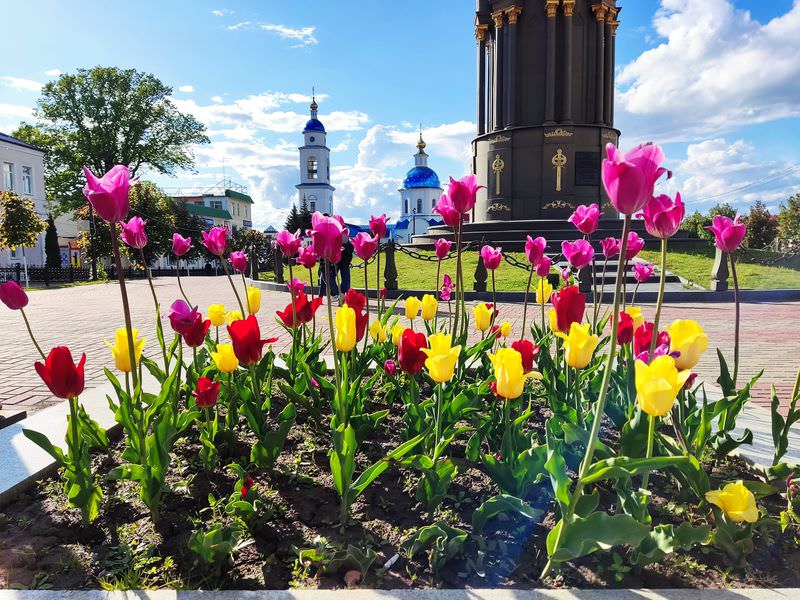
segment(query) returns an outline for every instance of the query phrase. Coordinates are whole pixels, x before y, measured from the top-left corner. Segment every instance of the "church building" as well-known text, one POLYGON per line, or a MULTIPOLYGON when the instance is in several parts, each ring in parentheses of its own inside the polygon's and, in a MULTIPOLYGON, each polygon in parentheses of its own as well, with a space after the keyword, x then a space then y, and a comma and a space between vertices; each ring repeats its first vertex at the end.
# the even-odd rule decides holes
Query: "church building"
POLYGON ((441 225, 442 221, 433 209, 443 192, 438 175, 428 165, 428 155, 425 151, 426 146, 421 133, 417 144, 418 152, 414 157, 415 165, 407 174, 399 191, 401 195, 400 217, 395 227, 395 240, 401 243, 410 243, 414 235, 425 234, 431 226, 441 225))
POLYGON ((305 145, 299 148, 300 164, 300 184, 296 185, 299 194, 298 210, 305 205, 311 213, 318 211, 330 215, 334 214, 333 205, 333 193, 335 189, 330 182, 330 150, 326 144, 326 131, 323 124, 318 118, 318 104, 313 96, 310 108, 310 118, 306 124, 303 132, 305 145))

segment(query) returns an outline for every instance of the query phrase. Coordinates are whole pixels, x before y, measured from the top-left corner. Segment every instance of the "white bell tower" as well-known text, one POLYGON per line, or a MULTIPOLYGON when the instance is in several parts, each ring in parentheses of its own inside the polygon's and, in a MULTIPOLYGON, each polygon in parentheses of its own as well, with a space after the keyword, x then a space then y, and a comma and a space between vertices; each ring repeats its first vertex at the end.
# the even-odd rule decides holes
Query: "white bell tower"
POLYGON ((330 183, 330 150, 326 144, 326 131, 317 114, 318 108, 314 95, 312 95, 312 102, 310 106, 310 119, 306 124, 303 132, 304 138, 304 145, 299 148, 300 164, 300 183, 295 187, 298 191, 298 208, 302 207, 304 201, 312 213, 317 211, 333 215, 333 193, 335 189, 330 183))

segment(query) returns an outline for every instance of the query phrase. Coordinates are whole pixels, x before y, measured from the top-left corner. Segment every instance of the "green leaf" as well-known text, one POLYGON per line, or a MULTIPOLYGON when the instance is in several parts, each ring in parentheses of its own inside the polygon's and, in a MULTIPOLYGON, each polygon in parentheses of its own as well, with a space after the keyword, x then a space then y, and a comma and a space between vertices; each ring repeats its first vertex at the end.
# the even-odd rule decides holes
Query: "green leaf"
POLYGON ((474 511, 472 518, 473 534, 480 534, 489 520, 501 514, 511 514, 515 516, 521 516, 531 520, 537 520, 543 515, 543 511, 532 507, 519 498, 505 494, 501 494, 490 498, 483 503, 479 508, 474 511))
POLYGON ((548 461, 544 465, 549 474, 555 497, 558 503, 562 514, 565 514, 570 503, 570 486, 571 482, 566 471, 566 464, 564 460, 561 447, 561 443, 556 440, 552 432, 551 426, 552 418, 547 424, 547 432, 546 436, 548 461))
POLYGON ((25 436, 49 454, 61 465, 65 464, 65 455, 61 449, 53 445, 45 435, 39 432, 27 429, 23 429, 22 431, 25 436))
POLYGON ((649 527, 640 523, 628 515, 609 515, 603 512, 594 512, 588 518, 575 517, 573 521, 566 526, 562 519, 547 537, 547 549, 549 557, 557 562, 567 561, 590 554, 598 550, 607 550, 615 546, 622 545, 638 546, 650 531, 649 527), (563 528, 558 549, 554 548, 558 532, 563 528))
POLYGON ((704 524, 695 528, 688 522, 683 522, 677 527, 670 525, 658 525, 643 539, 632 556, 632 562, 639 567, 661 560, 665 556, 679 550, 689 550, 697 544, 706 544, 710 541, 711 531, 709 526, 704 524))
POLYGON ((631 477, 654 471, 666 469, 672 467, 684 467, 690 463, 690 458, 685 456, 672 457, 667 456, 663 457, 639 458, 617 457, 593 463, 582 480, 582 485, 589 485, 607 479, 617 479, 623 477, 631 477))

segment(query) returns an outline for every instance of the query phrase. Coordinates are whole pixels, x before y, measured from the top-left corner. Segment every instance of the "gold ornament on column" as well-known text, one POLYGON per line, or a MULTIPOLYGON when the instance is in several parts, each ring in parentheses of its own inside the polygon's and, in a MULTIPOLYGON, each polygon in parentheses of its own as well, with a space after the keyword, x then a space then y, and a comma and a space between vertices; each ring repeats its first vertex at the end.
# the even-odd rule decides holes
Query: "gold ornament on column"
POLYGON ((545 0, 545 6, 546 12, 548 17, 556 17, 559 4, 561 0, 545 0))
POLYGON ((574 8, 577 0, 563 0, 564 15, 567 17, 573 17, 574 8))
POLYGON ((502 29, 504 22, 504 10, 499 10, 491 14, 491 16, 494 22, 495 28, 498 30, 502 29))
POLYGON ((504 10, 509 24, 510 25, 517 25, 519 17, 522 12, 522 8, 517 6, 513 6, 504 10))
POLYGON ((495 195, 498 196, 501 194, 501 177, 505 167, 505 163, 500 154, 496 154, 496 156, 492 164, 492 170, 495 176, 495 195))
POLYGON ((597 21, 605 21, 607 13, 608 13, 609 9, 604 3, 599 3, 592 5, 592 9, 594 12, 597 21))
POLYGON ((476 39, 480 42, 486 42, 488 35, 488 24, 479 24, 476 26, 475 35, 476 39))
POLYGON ((556 184, 555 191, 560 192, 562 191, 562 171, 566 165, 568 161, 561 148, 559 148, 554 156, 551 161, 556 171, 556 184))

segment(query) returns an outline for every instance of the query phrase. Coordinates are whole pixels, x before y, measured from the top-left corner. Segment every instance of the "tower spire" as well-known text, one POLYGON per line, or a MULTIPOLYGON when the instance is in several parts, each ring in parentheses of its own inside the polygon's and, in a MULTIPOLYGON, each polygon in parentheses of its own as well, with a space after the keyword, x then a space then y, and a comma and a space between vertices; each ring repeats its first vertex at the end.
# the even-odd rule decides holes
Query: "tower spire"
POLYGON ((422 132, 422 125, 420 122, 419 131, 419 140, 417 144, 417 148, 418 148, 420 154, 423 154, 426 147, 426 143, 423 139, 422 132))
POLYGON ((315 88, 316 87, 312 86, 312 101, 310 106, 311 114, 312 118, 317 118, 317 115, 318 105, 315 98, 315 88))

